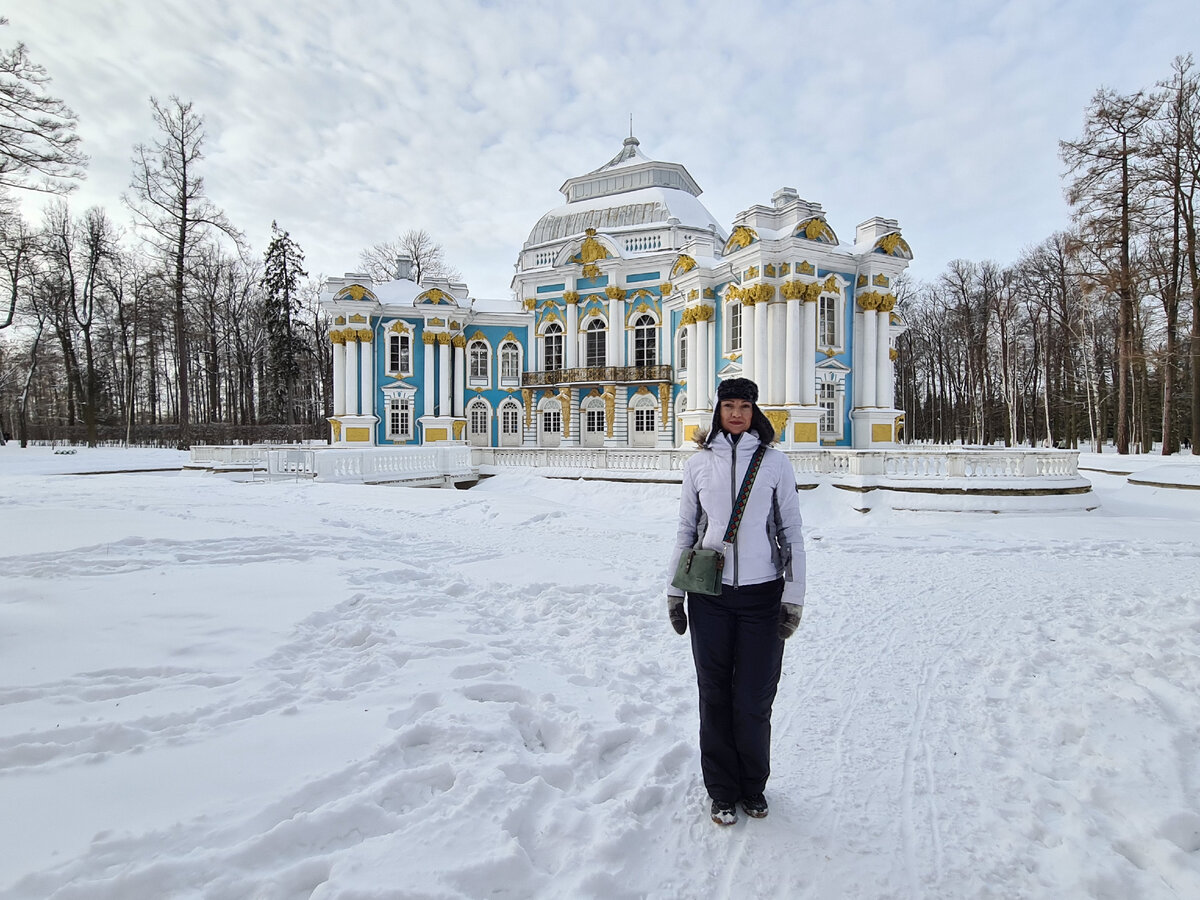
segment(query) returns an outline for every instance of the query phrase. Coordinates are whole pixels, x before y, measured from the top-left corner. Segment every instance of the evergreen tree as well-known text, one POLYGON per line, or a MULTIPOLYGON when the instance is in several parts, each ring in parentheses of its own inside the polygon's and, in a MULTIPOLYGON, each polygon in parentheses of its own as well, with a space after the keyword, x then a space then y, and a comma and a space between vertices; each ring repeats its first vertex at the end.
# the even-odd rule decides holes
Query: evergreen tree
POLYGON ((303 268, 304 254, 285 230, 281 231, 273 220, 272 225, 272 239, 264 256, 264 273, 260 282, 264 291, 263 306, 263 318, 267 334, 268 365, 267 370, 271 395, 288 425, 296 424, 293 394, 300 367, 299 358, 304 349, 304 343, 298 333, 296 317, 300 310, 299 281, 308 274, 303 268))

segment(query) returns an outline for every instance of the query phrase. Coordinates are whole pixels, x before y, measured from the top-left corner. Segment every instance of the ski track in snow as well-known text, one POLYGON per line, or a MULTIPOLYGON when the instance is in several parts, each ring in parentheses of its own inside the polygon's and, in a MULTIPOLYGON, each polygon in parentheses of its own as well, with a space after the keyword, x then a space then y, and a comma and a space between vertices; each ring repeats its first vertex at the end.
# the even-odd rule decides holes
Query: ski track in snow
MULTIPOLYGON (((771 817, 719 830, 709 822, 699 771, 695 685, 688 643, 667 627, 661 570, 674 534, 678 487, 496 478, 468 493, 286 484, 265 486, 114 476, 115 481, 0 483, 6 516, 49 500, 111 516, 136 510, 181 527, 163 534, 81 534, 77 547, 4 556, 13 621, 68 630, 67 647, 119 642, 86 655, 107 665, 49 664, 45 681, 0 667, 0 802, 17 802, 57 783, 95 790, 108 778, 118 792, 183 797, 133 822, 89 808, 106 826, 78 839, 29 840, 30 857, 0 863, 0 898, 100 898, 824 897, 1180 897, 1200 895, 1200 734, 1200 604, 1196 589, 1200 528, 1186 519, 1130 535, 1097 515, 1002 521, 940 514, 846 514, 805 495, 810 601, 800 633, 788 645, 775 715, 771 817), (53 620, 54 611, 105 624, 99 603, 142 623, 121 630, 53 620), (119 640, 144 638, 126 665, 119 640), (273 615, 256 618, 254 605, 271 599, 273 615), (147 586, 169 584, 147 605, 147 586)), ((5 845, 22 837, 21 816, 8 816, 5 845)), ((0 620, 0 647, 23 637, 0 620)))

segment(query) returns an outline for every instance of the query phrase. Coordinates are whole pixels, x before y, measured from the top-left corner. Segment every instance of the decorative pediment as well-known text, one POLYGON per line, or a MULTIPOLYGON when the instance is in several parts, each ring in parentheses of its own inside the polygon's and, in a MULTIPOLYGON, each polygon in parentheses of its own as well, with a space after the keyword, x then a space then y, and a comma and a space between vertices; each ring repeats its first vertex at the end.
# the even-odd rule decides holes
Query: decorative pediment
POLYGON ((695 268, 697 264, 694 258, 686 254, 680 254, 673 266, 670 277, 675 278, 695 268))
POLYGON ((348 297, 355 301, 361 301, 365 299, 370 301, 375 302, 377 299, 373 292, 364 286, 356 283, 347 286, 338 291, 333 298, 336 300, 343 300, 348 297))
POLYGON ((793 233, 793 237, 801 238, 821 243, 838 244, 837 238, 832 229, 824 219, 815 216, 799 224, 793 233))
POLYGON ((615 254, 598 238, 594 228, 588 228, 577 252, 568 257, 568 262, 578 265, 589 266, 601 260, 613 258, 615 254))
POLYGON ((913 258, 912 251, 907 243, 898 232, 892 232, 880 238, 874 245, 873 252, 909 260, 913 258))
POLYGON ((832 375, 846 375, 852 370, 842 362, 830 356, 816 363, 815 368, 824 373, 832 375))
POLYGON ((437 288, 431 288, 418 295, 414 300, 414 306, 419 305, 442 305, 444 304, 456 307, 459 305, 458 301, 452 296, 437 288))
POLYGON ((735 227, 723 250, 723 255, 742 249, 759 240, 758 236, 756 232, 747 226, 741 225, 735 227))

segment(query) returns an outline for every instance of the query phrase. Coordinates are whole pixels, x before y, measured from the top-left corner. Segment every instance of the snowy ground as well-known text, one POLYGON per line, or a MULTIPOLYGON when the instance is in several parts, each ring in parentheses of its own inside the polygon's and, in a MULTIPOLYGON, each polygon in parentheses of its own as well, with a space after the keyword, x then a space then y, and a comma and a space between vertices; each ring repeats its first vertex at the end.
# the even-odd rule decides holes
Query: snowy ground
POLYGON ((173 452, 80 451, 73 457, 4 447, 0 462, 0 898, 634 898, 1200 897, 1200 491, 1128 485, 1123 476, 1088 472, 1102 506, 1091 513, 1034 516, 850 511, 827 487, 803 493, 810 572, 809 603, 800 633, 789 643, 776 711, 770 817, 721 830, 707 821, 696 748, 697 719, 689 646, 666 625, 661 571, 673 533, 678 486, 549 481, 517 474, 494 477, 468 492, 297 483, 239 484, 167 473, 74 476, 54 473, 178 465, 173 452))

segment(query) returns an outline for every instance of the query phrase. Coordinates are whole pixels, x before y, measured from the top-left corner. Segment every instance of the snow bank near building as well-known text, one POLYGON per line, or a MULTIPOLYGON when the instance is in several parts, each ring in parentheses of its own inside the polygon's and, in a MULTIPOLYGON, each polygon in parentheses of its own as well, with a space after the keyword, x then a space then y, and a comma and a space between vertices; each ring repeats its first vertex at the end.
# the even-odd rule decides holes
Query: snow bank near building
MULTIPOLYGON (((70 477, 49 452, 0 448, 3 578, 0 608, 0 898, 51 897, 782 897, 1191 896, 1200 894, 1200 803, 1194 777, 1198 765, 1200 493, 1133 486, 1121 476, 1095 476, 1101 507, 1091 513, 989 516, 883 510, 862 517, 820 489, 802 493, 811 576, 804 625, 788 646, 775 719, 771 817, 720 831, 707 821, 698 769, 696 699, 688 644, 666 625, 662 569, 674 534, 678 485, 556 481, 516 473, 499 475, 466 492, 305 483, 238 484, 159 473, 70 477)), ((121 451, 81 451, 71 461, 93 471, 120 467, 121 451)))

